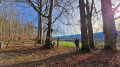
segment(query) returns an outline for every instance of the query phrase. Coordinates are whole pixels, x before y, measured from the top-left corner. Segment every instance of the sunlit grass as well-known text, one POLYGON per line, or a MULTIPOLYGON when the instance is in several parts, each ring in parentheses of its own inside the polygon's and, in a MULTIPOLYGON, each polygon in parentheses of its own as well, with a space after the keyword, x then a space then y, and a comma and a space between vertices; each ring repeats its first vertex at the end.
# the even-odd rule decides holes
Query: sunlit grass
MULTIPOLYGON (((74 42, 64 41, 59 41, 59 45, 62 46, 66 46, 75 47, 75 46, 74 42)), ((81 47, 81 43, 79 43, 79 47, 81 47)), ((57 41, 52 41, 55 42, 57 45, 57 41)))
POLYGON ((17 56, 22 54, 19 53, 11 53, 8 55, 13 56, 17 56))
POLYGON ((18 59, 18 61, 25 61, 22 59, 18 59))

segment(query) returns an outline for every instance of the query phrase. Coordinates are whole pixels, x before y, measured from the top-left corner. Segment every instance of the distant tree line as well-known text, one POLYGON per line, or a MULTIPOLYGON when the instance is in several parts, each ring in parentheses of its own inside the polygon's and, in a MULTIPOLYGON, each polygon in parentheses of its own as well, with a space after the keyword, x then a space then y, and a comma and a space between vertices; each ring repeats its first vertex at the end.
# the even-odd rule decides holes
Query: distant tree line
MULTIPOLYGON (((82 50, 85 51, 91 51, 89 50, 94 49, 93 29, 93 17, 95 13, 98 13, 96 7, 95 0, 24 0, 20 1, 16 1, 16 2, 20 2, 28 4, 31 7, 38 13, 38 27, 37 42, 40 44, 44 44, 45 47, 50 48, 51 48, 52 42, 52 34, 54 30, 53 29, 54 24, 61 16, 65 15, 69 15, 74 8, 72 4, 75 2, 78 2, 79 5, 78 6, 80 14, 80 28, 81 34, 82 50), (56 13, 56 15, 54 14, 54 10, 56 10, 56 8, 59 9, 60 12, 56 13), (44 41, 46 43, 43 43, 44 41)), ((117 51, 116 50, 117 32, 116 31, 115 20, 114 15, 119 7, 120 7, 120 3, 114 8, 112 8, 112 1, 110 0, 101 0, 100 3, 101 6, 99 12, 101 12, 102 16, 103 28, 105 43, 104 49, 108 49, 117 51)), ((16 34, 20 34, 22 31, 22 34, 26 34, 24 33, 30 34, 34 31, 34 27, 32 23, 27 23, 22 22, 22 24, 19 23, 19 19, 18 18, 14 18, 15 16, 18 17, 18 14, 15 14, 14 9, 12 6, 11 9, 9 16, 7 13, 6 15, 6 6, 2 9, 5 11, 1 11, 5 13, 1 13, 1 30, 2 32, 5 27, 6 33, 5 31, 0 34, 1 35, 1 39, 9 30, 9 33, 7 33, 8 37, 15 36, 16 34), (3 22, 6 22, 6 24, 4 23, 3 25, 3 22), (8 15, 8 18, 5 16, 8 15), (3 26, 5 25, 6 27, 3 26)), ((23 22, 24 20, 24 14, 23 16, 23 22)), ((64 17, 67 18, 68 16, 64 17)), ((118 16, 117 19, 119 18, 118 16)), ((68 23, 67 25, 69 25, 68 23)), ((74 22, 73 23, 74 25, 74 22)))
POLYGON ((14 8, 14 3, 12 2, 8 4, 5 0, 4 2, 3 0, 0 13, 0 40, 8 39, 12 37, 17 40, 19 38, 22 36, 22 37, 26 36, 30 36, 34 34, 34 24, 31 22, 25 22, 24 14, 21 15, 22 16, 22 20, 21 21, 20 21, 19 16, 20 18, 20 16, 19 12, 14 8), (23 21, 22 22, 22 23, 20 22, 23 21))

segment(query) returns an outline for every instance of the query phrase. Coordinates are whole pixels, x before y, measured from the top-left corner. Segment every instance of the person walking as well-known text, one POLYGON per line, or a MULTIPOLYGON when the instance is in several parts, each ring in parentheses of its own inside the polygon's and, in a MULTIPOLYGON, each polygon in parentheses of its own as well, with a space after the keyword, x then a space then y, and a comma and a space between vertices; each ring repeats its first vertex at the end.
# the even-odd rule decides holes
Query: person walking
POLYGON ((79 39, 77 39, 79 38, 75 39, 76 50, 79 51, 79 39))

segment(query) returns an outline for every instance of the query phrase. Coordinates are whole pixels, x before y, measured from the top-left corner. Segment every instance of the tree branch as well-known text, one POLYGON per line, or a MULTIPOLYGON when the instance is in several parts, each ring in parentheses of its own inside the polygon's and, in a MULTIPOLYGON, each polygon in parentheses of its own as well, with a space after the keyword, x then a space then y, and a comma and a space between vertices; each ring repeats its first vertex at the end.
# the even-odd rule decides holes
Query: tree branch
POLYGON ((120 7, 120 3, 114 8, 113 12, 114 14, 119 7, 120 7))
POLYGON ((119 15, 116 19, 115 17, 115 20, 119 19, 120 17, 119 15))
POLYGON ((88 0, 86 0, 86 11, 87 9, 86 13, 87 11, 87 17, 90 13, 89 12, 89 4, 88 0))
POLYGON ((92 15, 93 8, 94 2, 94 0, 92 0, 91 8, 90 13, 92 15))
POLYGON ((63 8, 61 12, 58 16, 58 18, 57 16, 53 22, 54 23, 55 23, 57 19, 61 16, 64 11, 66 4, 63 6, 63 8))
POLYGON ((44 17, 48 18, 48 16, 46 16, 41 13, 40 12, 36 7, 31 0, 25 0, 29 2, 29 3, 34 9, 35 10, 41 15, 44 17))
MULTIPOLYGON (((62 10, 58 16, 58 18, 57 16, 53 22, 54 24, 60 16, 61 16, 64 11, 66 4, 64 5, 62 10)), ((49 29, 47 27, 43 32, 45 32, 49 29)))

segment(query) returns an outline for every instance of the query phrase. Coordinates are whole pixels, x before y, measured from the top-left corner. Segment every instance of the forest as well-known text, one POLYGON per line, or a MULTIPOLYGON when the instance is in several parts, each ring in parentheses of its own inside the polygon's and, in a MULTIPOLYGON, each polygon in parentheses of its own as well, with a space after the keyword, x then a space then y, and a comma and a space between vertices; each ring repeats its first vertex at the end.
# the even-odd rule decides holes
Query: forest
POLYGON ((120 67, 120 0, 0 0, 0 67, 120 67))

